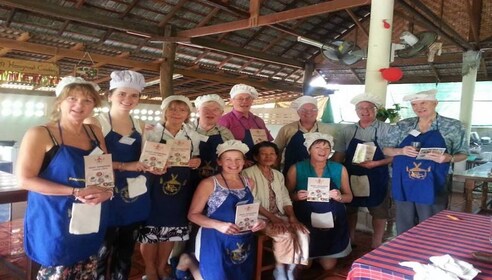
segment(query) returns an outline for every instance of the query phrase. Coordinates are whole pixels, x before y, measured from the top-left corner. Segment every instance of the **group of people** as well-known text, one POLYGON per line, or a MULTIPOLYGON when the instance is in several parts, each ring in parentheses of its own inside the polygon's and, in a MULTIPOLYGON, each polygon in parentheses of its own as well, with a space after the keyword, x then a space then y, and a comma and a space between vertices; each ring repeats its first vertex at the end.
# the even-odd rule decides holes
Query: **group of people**
POLYGON ((381 245, 390 205, 389 174, 388 165, 393 162, 392 195, 397 207, 397 231, 401 233, 444 208, 447 195, 446 178, 450 162, 464 160, 467 152, 464 143, 464 130, 459 122, 436 114, 435 92, 426 92, 408 96, 417 117, 401 121, 395 127, 375 119, 376 112, 381 102, 370 94, 361 94, 352 100, 360 121, 335 134, 335 127, 317 121, 318 112, 317 99, 304 95, 291 103, 300 119, 281 128, 274 140, 262 119, 251 112, 251 106, 258 93, 254 87, 242 84, 235 85, 230 92, 232 111, 224 115, 224 101, 216 94, 200 96, 194 102, 199 116, 195 123, 189 122, 193 106, 187 97, 175 94, 162 101, 162 121, 155 125, 147 125, 131 116, 130 112, 138 105, 140 95, 145 86, 144 76, 137 72, 124 70, 112 72, 108 96, 111 107, 109 111, 92 118, 93 109, 101 105, 97 85, 77 77, 66 77, 57 85, 54 109, 49 123, 29 129, 25 135, 19 152, 17 173, 20 185, 29 191, 25 222, 25 246, 27 255, 41 265, 37 279, 128 279, 134 247, 138 241, 145 265, 144 279, 253 279, 256 243, 254 232, 260 231, 272 238, 277 265, 273 273, 275 279, 295 279, 295 268, 316 259, 325 270, 333 269, 337 259, 350 254, 354 237, 358 207, 368 207, 373 219, 374 232, 372 247, 381 245), (157 169, 138 161, 145 141, 171 144, 179 141, 187 143, 189 150, 189 162, 157 169), (84 155, 112 154, 114 174, 114 187, 87 184, 84 179, 84 155), (249 231, 242 231, 235 223, 236 206, 260 202, 259 218, 249 231), (76 219, 75 209, 83 204, 88 205, 99 230, 83 234, 71 231, 76 219), (359 143, 377 146, 374 159, 357 164, 351 162, 359 143), (422 147, 445 148, 445 154, 432 154, 425 160, 416 160, 418 151, 409 143, 419 141, 422 147), (309 200, 308 190, 319 185, 325 188, 330 200, 323 202, 309 200), (169 258, 182 253, 172 274, 169 258), (285 165, 281 172, 277 170, 282 157, 285 165))

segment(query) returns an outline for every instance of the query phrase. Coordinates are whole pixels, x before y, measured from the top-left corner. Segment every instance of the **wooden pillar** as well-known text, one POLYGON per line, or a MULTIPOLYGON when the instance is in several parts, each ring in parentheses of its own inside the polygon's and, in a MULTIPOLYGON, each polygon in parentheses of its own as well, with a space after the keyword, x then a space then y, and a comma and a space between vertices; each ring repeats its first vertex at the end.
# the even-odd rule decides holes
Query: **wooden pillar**
POLYGON ((314 69, 315 66, 313 62, 309 61, 308 60, 305 64, 304 71, 303 90, 303 95, 311 95, 309 90, 310 84, 311 83, 314 69))
MULTIPOLYGON (((173 78, 174 64, 176 52, 176 48, 177 44, 173 42, 163 42, 162 56, 163 60, 160 66, 160 92, 163 99, 169 96, 174 94, 173 87, 173 78)), ((167 26, 165 30, 165 36, 169 37, 173 36, 174 31, 171 26, 167 26)))

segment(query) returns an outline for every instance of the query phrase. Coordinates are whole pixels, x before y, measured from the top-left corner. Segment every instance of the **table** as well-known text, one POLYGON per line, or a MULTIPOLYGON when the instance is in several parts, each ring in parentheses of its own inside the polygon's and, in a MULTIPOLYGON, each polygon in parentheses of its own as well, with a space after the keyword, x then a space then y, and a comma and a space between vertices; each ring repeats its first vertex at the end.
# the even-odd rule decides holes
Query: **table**
POLYGON ((488 162, 481 165, 475 167, 468 170, 455 172, 452 176, 456 179, 465 179, 465 196, 466 194, 465 212, 472 212, 472 204, 473 198, 472 194, 477 182, 482 182, 482 191, 481 204, 480 208, 483 210, 487 209, 488 193, 488 183, 492 181, 492 176, 489 176, 489 174, 492 170, 492 162, 488 162))
POLYGON ((0 204, 27 201, 27 191, 18 187, 17 184, 17 180, 15 176, 11 174, 6 172, 0 171, 0 204))
POLYGON ((486 263, 473 258, 471 253, 475 251, 483 251, 492 253, 492 245, 489 240, 490 228, 490 217, 481 215, 444 210, 387 243, 361 257, 353 263, 347 279, 413 279, 414 270, 398 265, 404 261, 416 261, 422 263, 430 263, 429 257, 449 254, 453 257, 473 264, 475 268, 482 270, 475 279, 492 279, 492 263, 486 263), (456 216, 459 220, 450 219, 447 215, 456 216))

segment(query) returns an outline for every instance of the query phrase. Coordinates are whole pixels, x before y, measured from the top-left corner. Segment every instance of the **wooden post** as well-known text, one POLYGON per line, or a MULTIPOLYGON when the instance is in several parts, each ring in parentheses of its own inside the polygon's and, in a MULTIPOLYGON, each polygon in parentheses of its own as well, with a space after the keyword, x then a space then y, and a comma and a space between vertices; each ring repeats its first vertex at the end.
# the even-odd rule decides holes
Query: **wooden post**
POLYGON ((312 61, 307 61, 305 64, 304 70, 303 91, 303 95, 311 95, 309 89, 312 78, 315 65, 314 64, 312 61))
MULTIPOLYGON (((162 54, 163 60, 160 66, 160 93, 163 99, 169 96, 174 94, 173 87, 173 80, 174 64, 177 44, 172 42, 164 42, 163 45, 162 54)), ((167 26, 165 30, 165 37, 169 37, 174 35, 174 31, 171 26, 167 26)))

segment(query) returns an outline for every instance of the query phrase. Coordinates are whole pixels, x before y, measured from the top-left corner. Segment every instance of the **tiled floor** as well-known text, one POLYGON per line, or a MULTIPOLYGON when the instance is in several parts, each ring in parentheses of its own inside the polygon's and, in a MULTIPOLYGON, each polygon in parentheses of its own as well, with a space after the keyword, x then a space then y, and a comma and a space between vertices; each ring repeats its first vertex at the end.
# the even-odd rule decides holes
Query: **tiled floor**
MULTIPOLYGON (((335 269, 326 273, 315 263, 308 269, 300 270, 298 273, 298 279, 303 280, 316 280, 345 279, 353 261, 369 251, 370 251, 371 238, 370 234, 362 232, 357 232, 355 241, 353 243, 356 245, 349 256, 340 260, 339 261, 335 269)), ((135 249, 134 260, 130 280, 139 280, 144 272, 144 268, 143 261, 137 248, 135 249)), ((462 211, 464 208, 464 200, 462 192, 457 192, 453 194, 451 201, 451 210, 462 211)), ((394 224, 390 221, 385 237, 386 240, 393 238, 395 235, 394 224)), ((0 279, 5 280, 15 279, 7 274, 5 270, 0 266, 0 279)), ((480 200, 480 195, 477 193, 474 200, 473 209, 478 211, 480 200)), ((273 279, 270 272, 266 271, 263 275, 263 279, 268 280, 273 279)))

